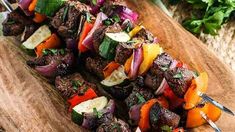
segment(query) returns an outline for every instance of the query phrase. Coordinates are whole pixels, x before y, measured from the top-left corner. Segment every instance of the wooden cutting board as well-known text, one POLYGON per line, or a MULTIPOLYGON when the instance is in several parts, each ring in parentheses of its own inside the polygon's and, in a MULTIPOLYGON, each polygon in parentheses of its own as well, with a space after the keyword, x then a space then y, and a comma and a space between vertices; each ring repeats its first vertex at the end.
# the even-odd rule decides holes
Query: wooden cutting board
MULTIPOLYGON (((0 131, 5 130, 10 132, 15 131, 76 131, 84 131, 72 122, 65 106, 65 102, 49 83, 44 79, 36 74, 25 64, 25 60, 29 57, 22 52, 16 45, 20 43, 15 38, 9 37, 0 37, 0 131)), ((202 44, 199 40, 182 28, 179 24, 168 17, 155 6, 151 3, 147 2, 147 0, 138 0, 138 4, 131 0, 126 3, 133 9, 139 12, 141 20, 147 29, 154 33, 158 38, 163 48, 174 57, 181 60, 186 63, 191 67, 200 71, 206 71, 209 75, 209 82, 208 95, 219 101, 221 103, 235 111, 235 74, 223 63, 202 44)), ((220 119, 215 123, 225 132, 235 131, 235 118, 227 114, 223 113, 220 119)), ((214 131, 207 125, 191 130, 200 132, 203 131, 214 131)))

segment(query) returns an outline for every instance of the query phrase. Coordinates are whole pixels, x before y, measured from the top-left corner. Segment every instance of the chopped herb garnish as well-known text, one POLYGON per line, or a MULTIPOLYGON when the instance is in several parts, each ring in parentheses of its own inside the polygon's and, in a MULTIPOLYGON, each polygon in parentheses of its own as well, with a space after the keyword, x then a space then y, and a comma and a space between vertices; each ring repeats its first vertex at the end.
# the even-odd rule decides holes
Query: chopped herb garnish
POLYGON ((65 50, 63 49, 57 50, 59 49, 45 49, 41 52, 43 52, 43 55, 55 55, 59 54, 64 55, 65 54, 65 50))
POLYGON ((172 127, 168 126, 169 125, 165 125, 161 127, 161 130, 164 132, 172 132, 172 127))
POLYGON ((12 25, 10 24, 15 24, 17 22, 13 21, 8 21, 7 24, 12 25))
POLYGON ((91 18, 91 14, 88 12, 86 12, 86 18, 87 22, 90 22, 88 23, 92 22, 91 18))
POLYGON ((194 78, 198 77, 199 75, 200 74, 196 71, 194 71, 193 74, 194 78))
POLYGON ((97 0, 92 0, 92 4, 95 5, 97 4, 97 0))
POLYGON ((73 86, 79 87, 83 85, 83 84, 84 83, 79 80, 73 80, 72 83, 73 86))
POLYGON ((168 67, 164 66, 166 67, 161 67, 159 68, 163 71, 167 71, 168 69, 168 67))
POLYGON ((116 131, 121 132, 121 129, 120 124, 116 123, 114 123, 112 127, 112 130, 118 130, 116 131))
POLYGON ((113 21, 109 18, 103 21, 103 23, 104 25, 109 26, 109 25, 113 24, 113 21))
POLYGON ((141 95, 138 93, 136 93, 136 97, 138 98, 138 104, 140 104, 146 102, 145 98, 141 95))
POLYGON ((67 16, 69 8, 69 5, 65 7, 64 10, 64 11, 62 19, 64 23, 67 16))
POLYGON ((183 76, 182 72, 180 72, 176 74, 172 77, 178 79, 184 78, 183 77, 183 76))
POLYGON ((117 23, 121 21, 120 17, 118 15, 114 15, 112 18, 114 22, 118 22, 117 23))
POLYGON ((93 113, 97 116, 95 117, 100 118, 104 115, 102 113, 95 108, 93 108, 93 113))

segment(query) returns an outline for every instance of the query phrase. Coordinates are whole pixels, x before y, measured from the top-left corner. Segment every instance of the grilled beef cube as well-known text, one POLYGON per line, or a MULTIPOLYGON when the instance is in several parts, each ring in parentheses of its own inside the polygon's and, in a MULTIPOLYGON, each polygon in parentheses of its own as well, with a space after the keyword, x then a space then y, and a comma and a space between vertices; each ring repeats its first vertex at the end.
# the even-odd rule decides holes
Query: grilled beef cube
POLYGON ((70 98, 74 95, 77 94, 79 95, 83 95, 87 89, 88 88, 90 87, 95 88, 95 85, 90 83, 86 82, 83 78, 79 73, 74 73, 74 74, 63 77, 61 76, 57 76, 55 80, 55 85, 56 87, 65 99, 69 99, 70 98))
POLYGON ((93 42, 93 46, 96 53, 99 53, 99 47, 103 40, 105 35, 105 31, 107 27, 105 26, 103 26, 99 28, 95 30, 96 31, 92 34, 93 42))
POLYGON ((154 42, 154 38, 153 34, 144 28, 142 28, 135 36, 135 38, 140 38, 147 41, 151 43, 154 42))
POLYGON ((161 104, 158 103, 156 103, 151 107, 149 115, 150 119, 150 123, 152 127, 152 130, 157 131, 162 131, 162 127, 167 125, 168 126, 173 128, 173 129, 177 127, 178 127, 180 119, 180 116, 166 109, 159 105, 161 104))
POLYGON ((132 92, 125 100, 125 102, 128 107, 129 110, 133 105, 134 105, 138 104, 143 103, 141 99, 142 98, 144 98, 145 101, 149 100, 153 98, 154 98, 154 96, 152 90, 145 88, 140 88, 136 86, 135 86, 132 91, 132 92))
POLYGON ((163 53, 161 54, 157 57, 153 63, 153 64, 148 73, 146 74, 144 82, 146 86, 153 89, 153 90, 157 90, 157 89, 160 85, 162 82, 164 78, 164 74, 169 68, 173 60, 173 58, 169 55, 167 53, 163 53))
POLYGON ((92 73, 101 79, 104 79, 103 70, 107 65, 108 63, 108 61, 106 61, 99 57, 93 58, 89 57, 86 59, 86 63, 85 66, 86 64, 86 69, 90 72, 92 73))
POLYGON ((24 25, 20 23, 16 23, 14 22, 12 23, 8 21, 9 22, 3 22, 2 26, 3 24, 3 35, 6 36, 16 36, 21 34, 24 30, 24 25))
POLYGON ((130 83, 126 85, 120 85, 122 84, 111 87, 108 87, 104 89, 110 94, 116 99, 121 100, 123 100, 129 96, 132 91, 133 87, 134 86, 130 83))
POLYGON ((145 86, 146 86, 154 90, 157 90, 161 84, 164 78, 164 75, 163 74, 155 75, 154 75, 150 73, 146 74, 144 82, 145 86))
POLYGON ((173 91, 178 97, 183 97, 187 90, 191 84, 191 82, 193 78, 193 72, 189 70, 184 68, 179 68, 177 67, 173 69, 166 72, 165 75, 166 80, 170 87, 173 91))
POLYGON ((17 8, 17 9, 8 14, 8 19, 12 20, 16 22, 18 22, 24 25, 25 26, 30 25, 35 23, 30 19, 23 13, 21 9, 17 8))
POLYGON ((79 10, 77 10, 74 6, 70 6, 68 3, 67 5, 59 10, 59 12, 57 12, 51 23, 54 28, 57 29, 58 34, 64 38, 66 38, 70 37, 75 38, 76 36, 77 28, 80 14, 79 10))
POLYGON ((32 25, 33 23, 33 21, 32 21, 25 16, 19 9, 17 9, 7 15, 7 19, 2 23, 3 27, 3 35, 6 36, 16 36, 22 33, 23 33, 23 32, 25 28, 25 26, 32 25))
POLYGON ((79 23, 82 16, 83 11, 86 11, 90 8, 84 4, 83 4, 79 2, 69 2, 69 3, 64 6, 64 7, 59 10, 53 18, 51 22, 51 25, 56 29, 57 29, 58 34, 64 38, 69 38, 76 39, 79 34, 77 34, 78 32, 78 28, 80 23, 79 23))
POLYGON ((155 59, 151 68, 150 69, 150 73, 157 75, 162 74, 169 69, 170 66, 173 61, 173 59, 170 55, 166 53, 163 53, 161 54, 155 59))
POLYGON ((92 34, 93 40, 94 50, 95 48, 96 53, 99 53, 99 47, 103 40, 105 36, 105 33, 113 33, 120 32, 122 31, 121 27, 118 23, 114 23, 114 24, 107 27, 105 26, 99 27, 101 28, 96 29, 96 31, 92 34))
POLYGON ((59 50, 53 50, 53 52, 50 50, 46 50, 47 54, 42 56, 43 57, 36 58, 32 60, 28 60, 26 64, 33 68, 37 71, 42 75, 51 79, 57 76, 63 76, 67 74, 71 73, 73 67, 75 63, 75 58, 72 52, 68 50, 64 50, 63 49, 59 50))
POLYGON ((21 41, 24 42, 26 40, 36 31, 38 27, 34 25, 28 25, 27 27, 26 25, 22 36, 21 39, 21 41))
POLYGON ((131 130, 128 124, 123 121, 119 119, 119 120, 111 122, 107 122, 100 125, 96 130, 96 132, 131 132, 131 130))
POLYGON ((117 45, 116 49, 115 62, 119 63, 120 64, 125 64, 126 60, 131 56, 133 52, 132 49, 129 49, 124 47, 120 44, 118 45, 117 45))

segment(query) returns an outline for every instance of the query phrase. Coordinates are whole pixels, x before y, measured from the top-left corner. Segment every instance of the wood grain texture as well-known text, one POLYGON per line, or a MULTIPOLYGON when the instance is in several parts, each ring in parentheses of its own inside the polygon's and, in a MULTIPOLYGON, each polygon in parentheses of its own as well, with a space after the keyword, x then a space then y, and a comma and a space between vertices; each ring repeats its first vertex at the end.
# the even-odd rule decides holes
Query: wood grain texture
MULTIPOLYGON (((70 121, 70 117, 66 111, 64 100, 59 95, 53 88, 53 87, 40 77, 34 75, 35 73, 26 66, 25 61, 28 57, 23 54, 14 44, 20 44, 12 38, 1 37, 0 40, 0 129, 1 127, 8 131, 82 131, 79 127, 70 121)), ((209 75, 209 82, 208 95, 209 95, 231 109, 235 111, 235 77, 232 71, 224 64, 202 44, 203 43, 186 31, 176 22, 167 16, 151 3, 147 2, 147 0, 138 0, 138 4, 131 0, 127 2, 129 6, 139 12, 141 20, 147 28, 157 36, 163 48, 174 57, 179 59, 190 65, 191 67, 200 71, 206 71, 209 75)), ((235 131, 235 118, 227 114, 223 113, 220 120, 215 123, 225 132, 235 131)), ((207 124, 191 131, 213 131, 207 124)))

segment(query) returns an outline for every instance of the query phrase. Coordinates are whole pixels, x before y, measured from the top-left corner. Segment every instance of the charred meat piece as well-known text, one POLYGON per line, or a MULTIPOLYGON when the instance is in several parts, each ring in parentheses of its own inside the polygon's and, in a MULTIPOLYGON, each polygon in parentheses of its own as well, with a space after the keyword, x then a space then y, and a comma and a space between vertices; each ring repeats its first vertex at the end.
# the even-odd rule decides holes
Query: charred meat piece
POLYGON ((51 23, 54 28, 57 29, 58 34, 64 38, 66 38, 70 37, 75 38, 76 36, 77 28, 80 14, 81 14, 79 10, 77 10, 74 6, 70 6, 68 3, 67 5, 59 10, 59 12, 57 12, 51 23))
POLYGON ((38 27, 34 25, 28 25, 27 27, 26 25, 22 36, 21 39, 21 41, 24 42, 26 40, 36 31, 38 27))
POLYGON ((7 22, 3 22, 2 26, 3 24, 3 35, 6 36, 16 36, 20 34, 24 31, 24 25, 20 23, 16 23, 13 21, 9 21, 7 22))
POLYGON ((75 58, 72 52, 68 50, 64 51, 66 50, 60 49, 62 50, 53 50, 53 53, 51 49, 47 51, 47 54, 44 54, 42 57, 27 61, 27 64, 32 67, 38 72, 42 75, 49 78, 53 78, 60 75, 63 76, 71 72, 73 67, 75 63, 75 58))
POLYGON ((134 105, 143 103, 141 99, 144 99, 146 101, 151 99, 154 98, 153 92, 149 89, 145 88, 140 88, 136 86, 135 85, 134 89, 133 89, 131 94, 125 99, 125 103, 128 107, 129 109, 134 105))
POLYGON ((86 63, 85 66, 86 64, 86 69, 90 72, 92 73, 101 79, 104 79, 103 70, 107 65, 108 63, 108 61, 106 61, 99 57, 93 58, 89 57, 86 59, 86 63))
POLYGON ((154 90, 157 90, 161 84, 164 78, 164 75, 162 74, 156 75, 150 74, 152 73, 147 73, 145 77, 144 83, 145 85, 146 86, 154 90))
POLYGON ((93 45, 96 52, 97 53, 99 53, 99 47, 103 40, 105 35, 105 31, 107 27, 105 26, 103 26, 99 28, 95 30, 95 31, 92 35, 93 41, 93 45))
POLYGON ((123 121, 119 119, 117 121, 109 122, 104 123, 99 126, 96 130, 96 132, 131 132, 131 130, 128 124, 123 121))
POLYGON ((154 42, 154 38, 153 34, 144 28, 142 28, 136 35, 135 37, 138 38, 140 38, 147 41, 151 43, 154 42))
POLYGON ((133 52, 132 49, 129 49, 124 47, 120 44, 118 45, 117 45, 116 49, 115 62, 119 63, 120 64, 125 64, 126 60, 131 56, 133 52))
POLYGON ((120 85, 122 84, 111 87, 108 87, 104 89, 110 94, 116 99, 121 100, 123 100, 129 96, 132 91, 133 87, 134 86, 130 83, 126 85, 120 85))
POLYGON ((168 126, 173 128, 173 129, 177 127, 178 127, 180 119, 180 116, 162 107, 161 107, 159 103, 156 103, 151 107, 150 112, 150 117, 149 115, 150 119, 150 123, 152 127, 153 130, 156 131, 162 131, 162 127, 167 125, 168 126))
POLYGON ((60 92, 65 99, 69 99, 70 98, 74 95, 76 94, 81 95, 83 95, 89 87, 93 88, 97 87, 95 85, 85 81, 82 76, 78 73, 74 73, 74 74, 63 77, 61 76, 57 76, 55 80, 55 85, 56 87, 60 92))
POLYGON ((163 72, 167 71, 171 65, 171 64, 173 61, 173 59, 170 55, 166 53, 163 53, 161 54, 155 59, 153 64, 151 68, 150 69, 150 73, 157 75, 160 73, 161 74, 163 74, 163 72))
POLYGON ((17 9, 12 12, 8 14, 7 19, 2 23, 3 27, 3 35, 6 36, 16 36, 22 33, 23 33, 23 32, 25 28, 25 26, 32 25, 33 23, 33 21, 32 21, 25 16, 19 9, 17 9))
POLYGON ((94 48, 97 54, 98 52, 99 54, 99 47, 103 40, 105 36, 105 33, 112 33, 121 32, 122 30, 121 26, 117 23, 114 23, 114 24, 107 27, 105 26, 103 26, 97 29, 96 30, 92 35, 94 48))
POLYGON ((144 82, 146 86, 153 89, 153 90, 157 90, 160 85, 162 82, 164 78, 164 74, 169 68, 173 60, 173 58, 169 55, 167 53, 163 53, 159 55, 155 60, 152 66, 147 74, 146 74, 144 82))
POLYGON ((52 28, 53 26, 56 30, 57 29, 58 34, 64 38, 67 38, 76 39, 78 35, 79 37, 80 31, 78 31, 80 26, 82 21, 85 22, 83 21, 84 13, 84 12, 88 11, 90 8, 86 5, 77 1, 75 2, 68 2, 64 7, 59 10, 53 18, 51 22, 52 28))
POLYGON ((184 68, 179 68, 177 67, 173 69, 166 72, 165 75, 166 80, 170 87, 173 91, 178 97, 183 97, 186 92, 188 88, 191 84, 191 82, 193 78, 193 72, 189 70, 184 68))

